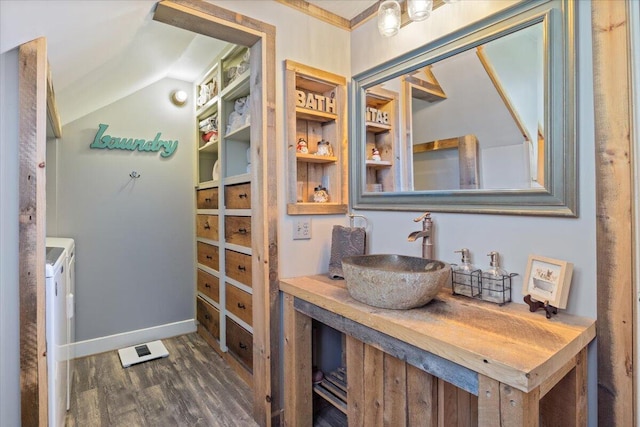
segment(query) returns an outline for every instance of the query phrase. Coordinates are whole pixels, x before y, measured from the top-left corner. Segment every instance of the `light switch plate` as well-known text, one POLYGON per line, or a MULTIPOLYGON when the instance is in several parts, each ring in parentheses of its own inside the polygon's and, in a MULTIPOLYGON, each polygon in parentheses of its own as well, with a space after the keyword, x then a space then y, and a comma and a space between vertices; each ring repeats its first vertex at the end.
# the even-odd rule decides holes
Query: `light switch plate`
POLYGON ((296 218, 293 222, 294 226, 293 233, 293 240, 311 239, 311 218, 296 218))

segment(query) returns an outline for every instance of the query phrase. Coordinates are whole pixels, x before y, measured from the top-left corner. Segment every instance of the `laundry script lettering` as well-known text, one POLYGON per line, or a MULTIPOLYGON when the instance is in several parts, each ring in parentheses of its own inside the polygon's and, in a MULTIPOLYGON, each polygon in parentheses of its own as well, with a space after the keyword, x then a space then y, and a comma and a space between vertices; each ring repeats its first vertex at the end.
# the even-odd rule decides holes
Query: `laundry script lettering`
POLYGON ((161 140, 161 132, 157 133, 154 139, 151 140, 135 138, 119 137, 112 136, 105 133, 109 125, 105 124, 99 124, 99 128, 92 143, 89 148, 96 149, 116 149, 133 151, 135 150, 143 152, 160 152, 160 156, 164 158, 170 157, 176 150, 178 146, 178 140, 161 140))

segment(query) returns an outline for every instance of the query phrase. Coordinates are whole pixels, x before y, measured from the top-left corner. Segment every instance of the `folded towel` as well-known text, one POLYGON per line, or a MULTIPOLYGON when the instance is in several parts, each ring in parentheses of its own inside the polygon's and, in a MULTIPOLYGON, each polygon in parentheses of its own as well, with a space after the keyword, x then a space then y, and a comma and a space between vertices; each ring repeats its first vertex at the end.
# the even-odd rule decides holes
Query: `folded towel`
POLYGON ((342 259, 348 256, 363 255, 365 252, 366 233, 364 228, 358 228, 346 227, 335 225, 332 232, 332 238, 331 253, 329 265, 328 277, 334 280, 344 279, 342 264, 342 259))

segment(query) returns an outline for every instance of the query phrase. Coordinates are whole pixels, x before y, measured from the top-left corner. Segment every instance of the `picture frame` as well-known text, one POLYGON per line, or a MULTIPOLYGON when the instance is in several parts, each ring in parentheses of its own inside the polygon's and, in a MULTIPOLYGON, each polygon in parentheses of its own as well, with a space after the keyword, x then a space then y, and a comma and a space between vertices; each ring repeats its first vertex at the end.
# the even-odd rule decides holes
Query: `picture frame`
POLYGON ((523 295, 529 295, 534 299, 538 301, 560 309, 566 309, 573 270, 573 263, 569 262, 536 255, 530 255, 528 261, 525 277, 523 284, 523 295))

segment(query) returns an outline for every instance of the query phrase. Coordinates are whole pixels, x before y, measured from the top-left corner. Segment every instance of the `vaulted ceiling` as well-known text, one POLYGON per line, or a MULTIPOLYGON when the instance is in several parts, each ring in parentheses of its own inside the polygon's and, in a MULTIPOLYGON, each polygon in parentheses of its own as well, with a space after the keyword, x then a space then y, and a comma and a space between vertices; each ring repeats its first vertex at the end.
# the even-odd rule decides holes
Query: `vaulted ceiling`
MULTIPOLYGON (((129 0, 125 1, 95 0, 90 1, 62 0, 37 1, 0 0, 0 54, 41 35, 47 36, 49 59, 60 117, 63 125, 111 103, 165 77, 170 77, 187 81, 195 81, 226 43, 153 21, 152 17, 156 2, 151 0, 129 0), (24 20, 10 19, 11 16, 29 16, 30 25, 24 26, 24 20)), ((310 0, 314 5, 349 20, 376 2, 376 0, 310 0)))

